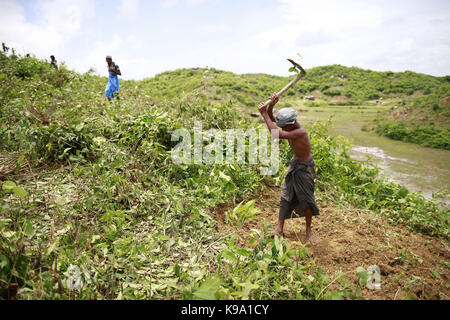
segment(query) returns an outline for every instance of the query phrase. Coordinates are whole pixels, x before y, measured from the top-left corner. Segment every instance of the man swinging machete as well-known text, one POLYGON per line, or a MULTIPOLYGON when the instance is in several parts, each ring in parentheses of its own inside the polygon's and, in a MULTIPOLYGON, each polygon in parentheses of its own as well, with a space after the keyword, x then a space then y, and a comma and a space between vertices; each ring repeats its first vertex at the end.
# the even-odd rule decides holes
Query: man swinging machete
POLYGON ((279 94, 275 93, 270 98, 270 102, 264 102, 259 105, 259 110, 266 123, 268 128, 273 135, 278 133, 279 139, 287 139, 294 154, 290 161, 288 171, 283 184, 281 195, 278 224, 273 233, 279 236, 283 236, 284 223, 286 219, 301 217, 305 217, 306 223, 306 236, 312 245, 318 244, 318 240, 312 232, 311 227, 312 216, 319 216, 319 209, 316 204, 314 195, 315 163, 311 151, 311 147, 307 132, 297 120, 297 111, 291 108, 281 108, 274 118, 273 112, 273 108, 279 100, 279 94), (276 125, 282 129, 281 131, 277 129, 276 125))

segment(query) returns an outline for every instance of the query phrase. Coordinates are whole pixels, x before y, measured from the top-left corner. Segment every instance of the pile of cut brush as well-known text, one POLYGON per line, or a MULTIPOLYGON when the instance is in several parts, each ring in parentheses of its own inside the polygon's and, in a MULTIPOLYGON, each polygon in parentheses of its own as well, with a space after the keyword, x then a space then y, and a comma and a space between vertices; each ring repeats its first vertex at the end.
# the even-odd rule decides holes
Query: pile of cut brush
POLYGON ((28 161, 25 157, 22 152, 16 152, 14 153, 9 153, 5 155, 0 154, 0 177, 6 176, 12 174, 25 173, 29 172, 31 167, 28 161))

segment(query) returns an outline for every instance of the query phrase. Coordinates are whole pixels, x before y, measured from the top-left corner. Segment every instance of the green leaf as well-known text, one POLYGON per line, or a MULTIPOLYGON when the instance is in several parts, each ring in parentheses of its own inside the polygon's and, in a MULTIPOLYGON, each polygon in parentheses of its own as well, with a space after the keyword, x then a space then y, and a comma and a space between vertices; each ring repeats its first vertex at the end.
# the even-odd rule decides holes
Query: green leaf
POLYGON ((84 128, 85 124, 86 123, 81 122, 83 123, 78 124, 75 128, 76 131, 80 131, 84 128))
POLYGON ((222 256, 227 259, 231 262, 236 262, 237 260, 237 259, 236 255, 232 252, 228 250, 224 250, 226 251, 223 251, 222 256))
POLYGON ((369 278, 369 273, 362 267, 358 267, 356 270, 357 273, 359 277, 359 283, 361 286, 365 286, 366 285, 369 278))
POLYGON ((57 244, 57 241, 55 241, 48 247, 47 251, 47 255, 50 255, 54 250, 57 244))
POLYGON ((219 177, 227 181, 230 181, 231 179, 228 175, 224 174, 221 170, 219 173, 219 177))
POLYGON ((5 219, 0 219, 0 229, 1 229, 12 221, 12 220, 7 218, 5 219))
POLYGON ((22 155, 20 155, 17 161, 17 164, 20 166, 23 162, 25 159, 26 158, 22 155))
POLYGON ((333 300, 344 300, 343 293, 339 291, 333 291, 331 294, 330 298, 328 299, 333 300))
POLYGON ((243 256, 249 256, 250 254, 251 253, 247 250, 240 248, 235 248, 234 250, 239 254, 243 256))
POLYGON ((281 238, 280 238, 277 236, 275 236, 274 243, 274 245, 276 249, 278 252, 278 254, 280 257, 283 256, 283 244, 281 238))
POLYGON ((16 186, 15 182, 11 181, 4 181, 2 186, 2 190, 8 192, 12 192, 12 191, 16 186))
POLYGON ((30 221, 26 221, 23 228, 23 231, 26 235, 30 237, 34 236, 35 232, 35 231, 30 221))
POLYGON ((24 199, 28 194, 28 192, 21 187, 17 186, 18 187, 14 187, 12 190, 16 196, 17 196, 22 199, 24 199))
POLYGON ((211 300, 215 300, 216 298, 215 293, 219 290, 221 282, 219 278, 212 277, 205 280, 197 291, 194 292, 194 296, 200 299, 211 300))
POLYGON ((440 274, 434 270, 433 269, 429 269, 432 274, 434 278, 439 279, 440 279, 440 274))
POLYGON ((378 189, 378 185, 374 183, 371 183, 367 184, 366 188, 373 194, 376 194, 378 189))
POLYGON ((5 256, 1 254, 0 255, 0 269, 4 268, 4 267, 8 266, 9 262, 8 258, 5 256))
POLYGON ((181 276, 180 275, 180 268, 178 264, 175 264, 174 268, 174 272, 177 277, 181 276))

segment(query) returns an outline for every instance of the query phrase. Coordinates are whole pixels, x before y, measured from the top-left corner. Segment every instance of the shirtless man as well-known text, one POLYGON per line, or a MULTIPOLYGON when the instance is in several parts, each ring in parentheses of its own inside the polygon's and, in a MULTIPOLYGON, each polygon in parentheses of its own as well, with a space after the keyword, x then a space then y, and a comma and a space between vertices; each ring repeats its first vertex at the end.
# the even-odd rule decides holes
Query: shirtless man
POLYGON ((297 111, 291 108, 283 108, 274 117, 273 112, 273 108, 279 99, 275 92, 270 98, 272 102, 267 107, 263 102, 259 106, 259 110, 273 136, 278 134, 279 139, 287 139, 294 155, 290 162, 288 171, 283 186, 281 196, 278 225, 274 233, 279 236, 283 236, 284 221, 289 218, 302 217, 304 216, 306 221, 306 235, 308 240, 314 245, 318 242, 311 229, 312 216, 319 216, 319 210, 316 204, 314 195, 315 164, 311 152, 311 148, 307 132, 296 120, 297 115, 297 111), (282 131, 278 130, 275 124, 283 129, 282 131))

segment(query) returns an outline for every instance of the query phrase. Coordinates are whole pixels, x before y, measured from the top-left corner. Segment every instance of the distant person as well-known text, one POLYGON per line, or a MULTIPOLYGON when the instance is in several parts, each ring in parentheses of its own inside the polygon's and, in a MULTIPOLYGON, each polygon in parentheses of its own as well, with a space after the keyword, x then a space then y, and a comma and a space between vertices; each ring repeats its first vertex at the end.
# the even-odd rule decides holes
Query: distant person
POLYGON ((57 69, 58 69, 57 62, 57 60, 56 60, 54 55, 52 55, 50 56, 51 60, 51 64, 57 69))
POLYGON ((109 79, 105 89, 105 94, 109 101, 111 101, 115 96, 119 100, 120 100, 119 95, 119 84, 118 75, 121 75, 121 72, 119 66, 114 63, 111 56, 106 56, 106 61, 108 65, 109 79))
POLYGON ((294 154, 290 161, 288 171, 283 184, 281 195, 278 224, 274 234, 279 236, 283 236, 284 221, 287 219, 298 217, 305 217, 306 223, 306 237, 313 245, 317 244, 318 240, 312 232, 311 226, 312 216, 319 216, 319 209, 316 204, 314 195, 315 181, 315 163, 311 151, 311 147, 307 131, 296 121, 297 111, 291 108, 281 108, 274 118, 273 111, 273 107, 279 100, 278 96, 275 92, 271 97, 271 103, 267 107, 264 102, 259 105, 259 110, 267 125, 268 128, 272 133, 277 130, 279 139, 287 139, 294 154), (283 129, 278 131, 277 126, 283 129))

